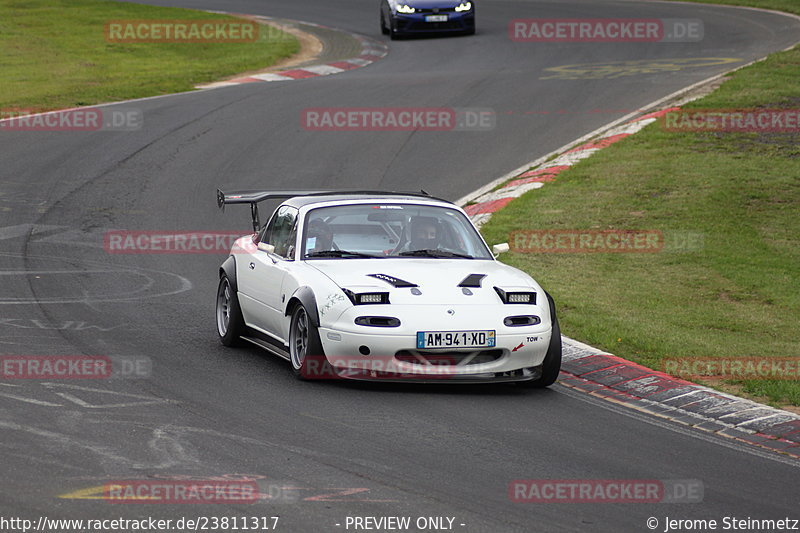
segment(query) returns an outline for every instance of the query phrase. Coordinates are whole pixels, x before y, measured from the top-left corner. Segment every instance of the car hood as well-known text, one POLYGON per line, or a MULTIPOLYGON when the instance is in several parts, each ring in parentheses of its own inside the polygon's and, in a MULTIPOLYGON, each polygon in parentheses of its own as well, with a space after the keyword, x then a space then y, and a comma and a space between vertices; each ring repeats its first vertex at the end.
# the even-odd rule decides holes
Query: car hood
POLYGON ((339 286, 354 292, 389 292, 392 304, 458 304, 499 304, 500 300, 493 287, 509 290, 532 289, 537 292, 541 292, 539 285, 526 273, 497 261, 488 260, 436 259, 403 258, 399 259, 331 259, 307 261, 309 265, 323 273, 339 286), (459 285, 470 277, 473 282, 468 289, 473 294, 467 294, 459 285), (479 279, 480 287, 476 286, 475 279, 479 279), (414 292, 409 284, 419 290, 414 292))

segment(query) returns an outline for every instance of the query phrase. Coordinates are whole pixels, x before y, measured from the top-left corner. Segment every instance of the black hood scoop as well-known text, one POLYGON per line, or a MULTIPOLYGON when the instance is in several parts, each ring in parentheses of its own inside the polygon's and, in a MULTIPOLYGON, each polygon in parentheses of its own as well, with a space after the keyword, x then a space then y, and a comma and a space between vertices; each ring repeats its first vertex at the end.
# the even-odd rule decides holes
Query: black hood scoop
POLYGON ((368 274, 368 276, 384 281, 396 288, 405 288, 418 287, 418 285, 389 275, 383 274, 377 273, 379 274, 368 274))
POLYGON ((458 285, 458 287, 475 288, 480 288, 482 281, 486 276, 485 274, 477 274, 473 273, 464 278, 458 285))

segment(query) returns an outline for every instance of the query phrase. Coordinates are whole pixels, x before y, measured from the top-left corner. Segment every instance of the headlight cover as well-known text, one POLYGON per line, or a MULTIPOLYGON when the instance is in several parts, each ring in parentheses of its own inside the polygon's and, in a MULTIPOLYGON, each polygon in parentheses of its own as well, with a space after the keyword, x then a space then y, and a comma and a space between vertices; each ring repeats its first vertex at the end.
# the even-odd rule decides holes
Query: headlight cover
POLYGON ((396 8, 397 13, 412 14, 416 11, 416 9, 406 4, 399 4, 396 8))
POLYGON ((343 289, 343 291, 354 305, 386 304, 389 304, 389 292, 368 292, 356 293, 347 289, 343 289))
POLYGON ((536 304, 536 292, 532 291, 506 291, 498 287, 493 287, 504 304, 536 304))
POLYGON ((470 11, 472 8, 472 3, 468 1, 466 2, 462 2, 457 6, 455 7, 455 11, 458 12, 463 12, 470 11))

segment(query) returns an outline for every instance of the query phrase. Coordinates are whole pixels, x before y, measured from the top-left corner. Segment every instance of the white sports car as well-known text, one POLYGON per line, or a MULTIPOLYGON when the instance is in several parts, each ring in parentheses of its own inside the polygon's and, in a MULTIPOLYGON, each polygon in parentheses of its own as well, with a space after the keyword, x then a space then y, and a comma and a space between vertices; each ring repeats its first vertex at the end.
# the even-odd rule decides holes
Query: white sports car
MULTIPOLYGON (((300 379, 341 379, 464 382, 508 381, 534 387, 546 387, 557 379, 561 363, 561 338, 552 298, 526 273, 497 261, 463 210, 449 202, 425 194, 366 191, 253 191, 230 193, 217 192, 218 205, 250 203, 254 233, 237 239, 227 260, 220 267, 216 306, 217 329, 222 343, 230 347, 243 339, 287 359, 300 379), (283 199, 265 226, 259 225, 258 202, 283 199)), ((508 245, 497 245, 494 250, 498 253, 508 245)))

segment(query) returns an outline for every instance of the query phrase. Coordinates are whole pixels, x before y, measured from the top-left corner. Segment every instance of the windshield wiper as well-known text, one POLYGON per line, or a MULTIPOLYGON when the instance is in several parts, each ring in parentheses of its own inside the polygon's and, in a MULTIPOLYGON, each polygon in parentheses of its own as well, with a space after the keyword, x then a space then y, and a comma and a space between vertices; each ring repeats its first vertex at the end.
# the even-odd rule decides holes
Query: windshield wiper
POLYGON ((342 250, 325 250, 323 251, 318 251, 307 253, 304 257, 308 258, 313 257, 347 257, 370 258, 382 258, 382 256, 378 256, 354 251, 342 250))
POLYGON ((398 255, 403 256, 430 257, 437 258, 457 258, 474 259, 474 257, 469 255, 442 250, 432 249, 419 249, 415 250, 402 252, 398 255))

